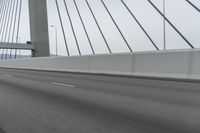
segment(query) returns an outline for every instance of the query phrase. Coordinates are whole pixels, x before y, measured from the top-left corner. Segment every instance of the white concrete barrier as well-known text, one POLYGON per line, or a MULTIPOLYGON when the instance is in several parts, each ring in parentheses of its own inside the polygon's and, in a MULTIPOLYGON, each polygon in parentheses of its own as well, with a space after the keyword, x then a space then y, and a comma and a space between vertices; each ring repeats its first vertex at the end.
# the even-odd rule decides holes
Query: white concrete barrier
POLYGON ((194 79, 200 79, 200 49, 194 50, 167 51, 153 52, 148 52, 128 53, 120 54, 88 56, 58 57, 52 57, 34 58, 28 59, 6 60, 0 60, 0 67, 7 68, 31 69, 35 70, 58 71, 74 72, 95 73, 123 75, 146 76, 156 77, 171 78, 194 79))
POLYGON ((73 56, 75 57, 57 57, 45 58, 41 58, 42 61, 43 59, 42 70, 46 70, 61 71, 65 71, 82 72, 88 72, 89 68, 88 69, 89 65, 89 57, 87 56, 83 56, 79 57, 73 56))
POLYGON ((90 56, 89 67, 89 72, 98 73, 106 73, 115 74, 117 72, 119 74, 128 74, 128 75, 132 74, 133 59, 133 55, 131 54, 115 54, 111 55, 106 55, 90 56))
POLYGON ((137 54, 135 55, 134 68, 134 72, 136 75, 151 76, 156 76, 180 78, 186 78, 188 77, 189 65, 189 60, 191 51, 186 52, 182 51, 184 52, 166 52, 168 53, 163 52, 155 53, 141 54, 137 54))
POLYGON ((200 51, 195 51, 189 56, 191 56, 190 59, 189 63, 192 65, 190 65, 189 74, 190 78, 195 79, 200 79, 200 51))

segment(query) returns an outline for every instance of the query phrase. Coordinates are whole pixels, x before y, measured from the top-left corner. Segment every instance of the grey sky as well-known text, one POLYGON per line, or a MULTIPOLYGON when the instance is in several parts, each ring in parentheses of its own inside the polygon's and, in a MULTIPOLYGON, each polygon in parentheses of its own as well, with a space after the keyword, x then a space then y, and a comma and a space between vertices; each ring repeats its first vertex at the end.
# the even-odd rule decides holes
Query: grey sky
MULTIPOLYGON (((166 15, 177 27, 190 41, 195 47, 200 48, 200 14, 189 5, 183 0, 166 0, 166 15)), ((119 0, 104 0, 121 29, 131 46, 134 51, 138 51, 155 50, 155 49, 151 43, 142 31, 135 22, 119 0)), ((150 5, 146 0, 124 0, 130 8, 135 15, 139 20, 161 50, 163 47, 163 40, 162 29, 163 31, 162 19, 159 15, 150 5)), ((106 37, 111 48, 114 53, 119 52, 127 52, 128 48, 127 47, 105 10, 100 1, 101 0, 88 0, 90 3, 106 37)), ((86 5, 85 0, 77 0, 78 6, 80 8, 81 14, 85 23, 94 48, 97 53, 104 53, 108 52, 105 44, 100 34, 88 9, 86 5)), ((79 19, 72 0, 66 0, 69 6, 69 9, 82 52, 85 54, 90 54, 91 50, 83 29, 79 19)), ((60 25, 55 4, 55 0, 48 0, 48 5, 49 25, 56 25, 58 29, 59 54, 66 55, 66 51, 64 43, 60 25)), ((65 30, 71 54, 76 55, 78 53, 73 36, 66 13, 62 0, 58 0, 61 8, 62 16, 63 21, 65 26, 65 30)), ((187 45, 167 23, 167 48, 172 49, 189 48, 187 45)), ((24 0, 23 16, 21 26, 20 36, 22 41, 30 40, 30 36, 29 32, 27 0, 24 0)), ((55 53, 55 32, 53 28, 50 28, 49 30, 51 53, 55 53)), ((158 9, 162 10, 162 0, 151 0, 160 8, 158 9)), ((190 0, 194 3, 200 8, 200 0, 190 0)))

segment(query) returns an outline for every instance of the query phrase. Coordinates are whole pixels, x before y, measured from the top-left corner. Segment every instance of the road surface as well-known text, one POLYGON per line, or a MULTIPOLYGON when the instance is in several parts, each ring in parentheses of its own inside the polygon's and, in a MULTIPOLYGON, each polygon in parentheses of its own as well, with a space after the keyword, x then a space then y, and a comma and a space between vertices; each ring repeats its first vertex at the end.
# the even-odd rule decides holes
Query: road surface
POLYGON ((0 68, 0 133, 200 133, 200 83, 192 83, 169 81, 146 79, 129 78, 125 77, 99 76, 82 74, 76 74, 52 72, 30 71, 24 70, 4 69, 0 68))

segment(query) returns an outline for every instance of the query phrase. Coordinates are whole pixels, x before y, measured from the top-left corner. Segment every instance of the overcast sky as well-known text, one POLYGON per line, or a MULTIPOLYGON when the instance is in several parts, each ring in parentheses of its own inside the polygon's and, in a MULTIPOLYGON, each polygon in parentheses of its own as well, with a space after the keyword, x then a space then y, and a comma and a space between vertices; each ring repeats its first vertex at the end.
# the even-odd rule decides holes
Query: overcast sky
MULTIPOLYGON (((200 13, 193 8, 184 0, 166 0, 166 15, 171 21, 186 37, 196 48, 200 48, 200 13)), ((127 11, 119 0, 104 0, 109 9, 124 35, 134 51, 143 51, 156 50, 151 43, 128 12, 127 11)), ((124 0, 127 4, 131 10, 138 19, 160 49, 163 49, 163 21, 162 17, 158 14, 146 0, 124 0)), ((101 27, 111 48, 114 53, 121 52, 128 52, 128 48, 120 35, 105 9, 99 0, 88 0, 101 27)), ((84 0, 76 0, 87 29, 92 43, 94 47, 95 53, 107 53, 108 51, 99 31, 92 17, 84 0)), ((66 0, 69 7, 69 9, 80 46, 81 52, 84 54, 91 54, 92 52, 90 48, 85 34, 79 18, 72 0, 66 0)), ((66 50, 61 29, 59 20, 58 15, 55 4, 55 0, 47 0, 48 6, 48 11, 49 25, 56 25, 58 28, 58 35, 59 55, 66 55, 66 50)), ((67 40, 71 54, 74 55, 78 54, 75 42, 67 15, 64 9, 63 0, 58 0, 61 9, 62 17, 64 24, 65 31, 67 36, 67 40)), ((166 26, 167 40, 167 49, 182 49, 189 48, 182 38, 167 24, 166 26)), ((20 38, 21 42, 25 42, 26 40, 30 40, 29 28, 27 0, 24 0, 23 7, 23 15, 21 25, 20 38)), ((51 53, 55 53, 55 31, 53 28, 49 28, 49 32, 51 53)), ((161 11, 162 11, 162 0, 152 0, 161 11)), ((190 0, 195 4, 200 8, 200 0, 190 0)))

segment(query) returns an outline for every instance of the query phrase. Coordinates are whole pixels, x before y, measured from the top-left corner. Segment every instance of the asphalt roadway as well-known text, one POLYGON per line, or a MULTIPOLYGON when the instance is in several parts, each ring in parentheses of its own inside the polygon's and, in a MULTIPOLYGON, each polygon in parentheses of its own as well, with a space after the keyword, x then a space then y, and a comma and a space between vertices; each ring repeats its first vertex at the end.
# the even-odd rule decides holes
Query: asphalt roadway
POLYGON ((147 79, 143 79, 123 77, 103 76, 80 74, 49 72, 34 71, 7 69, 0 68, 0 133, 200 133, 200 83, 195 83, 147 79))

